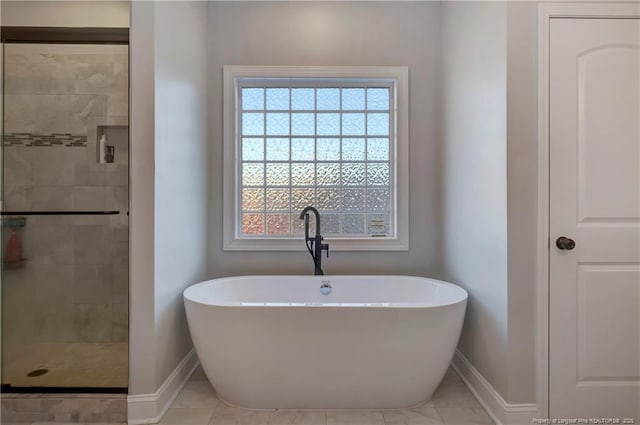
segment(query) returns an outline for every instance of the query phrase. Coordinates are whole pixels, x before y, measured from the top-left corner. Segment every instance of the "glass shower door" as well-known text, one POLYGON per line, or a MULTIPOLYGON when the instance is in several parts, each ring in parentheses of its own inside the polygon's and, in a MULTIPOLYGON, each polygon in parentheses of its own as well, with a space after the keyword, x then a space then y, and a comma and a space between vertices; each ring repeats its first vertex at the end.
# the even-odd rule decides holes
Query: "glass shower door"
POLYGON ((128 378, 128 98, 128 48, 122 45, 25 44, 7 43, 4 50, 2 156, 3 183, 2 234, 2 391, 17 391, 54 389, 126 389, 128 378))

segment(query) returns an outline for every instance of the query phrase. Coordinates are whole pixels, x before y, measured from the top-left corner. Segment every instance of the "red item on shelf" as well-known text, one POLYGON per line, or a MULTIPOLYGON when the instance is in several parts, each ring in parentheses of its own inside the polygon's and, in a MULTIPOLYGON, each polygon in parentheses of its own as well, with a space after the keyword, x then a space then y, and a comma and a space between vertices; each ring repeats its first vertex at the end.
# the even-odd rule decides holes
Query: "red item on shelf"
POLYGON ((5 262, 10 263, 19 263, 22 259, 22 252, 21 243, 18 237, 16 230, 12 228, 11 234, 7 243, 5 254, 5 262))

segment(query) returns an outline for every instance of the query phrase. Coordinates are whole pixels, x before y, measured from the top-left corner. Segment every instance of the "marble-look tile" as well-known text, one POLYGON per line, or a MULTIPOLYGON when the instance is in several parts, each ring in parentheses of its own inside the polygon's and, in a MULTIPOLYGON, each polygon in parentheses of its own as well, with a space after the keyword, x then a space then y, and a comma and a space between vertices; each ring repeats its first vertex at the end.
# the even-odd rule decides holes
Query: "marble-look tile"
POLYGON ((476 408, 481 406, 475 397, 461 380, 458 382, 443 382, 436 390, 430 401, 434 407, 463 407, 476 408))
POLYGON ((76 72, 75 93, 100 93, 105 94, 117 92, 117 79, 115 73, 114 64, 109 62, 100 60, 75 69, 78 71, 76 72))
POLYGON ((205 381, 209 382, 207 377, 203 370, 201 365, 199 365, 193 373, 190 378, 189 381, 205 381))
POLYGON ((457 425, 478 425, 493 424, 492 421, 482 408, 452 407, 447 408, 445 407, 437 408, 438 414, 442 417, 444 424, 457 425))
POLYGON ((121 211, 126 212, 128 208, 129 199, 128 188, 127 186, 110 186, 106 188, 106 202, 108 208, 121 211))
MULTIPOLYGON (((73 249, 72 228, 68 223, 67 217, 61 216, 28 216, 26 224, 18 236, 22 239, 23 257, 28 258, 27 267, 46 265, 66 265, 73 264, 73 249)), ((42 283, 47 284, 45 279, 42 283)))
POLYGON ((208 408, 170 408, 162 419, 158 424, 165 425, 208 425, 214 411, 213 407, 208 408))
POLYGON ((454 382, 463 383, 462 379, 460 377, 453 367, 450 366, 447 370, 443 379, 443 382, 454 382))
POLYGON ((111 239, 111 243, 113 247, 112 250, 112 261, 115 263, 123 263, 128 261, 129 255, 129 245, 128 240, 120 241, 114 239, 115 234, 111 233, 110 235, 111 239))
POLYGON ((118 92, 110 94, 107 95, 107 115, 115 116, 128 115, 128 101, 129 101, 127 92, 118 92))
POLYGON ((3 195, 4 201, 4 206, 5 210, 11 211, 32 210, 32 201, 29 195, 34 185, 29 186, 5 186, 3 195))
POLYGON ((35 182, 32 159, 35 150, 24 146, 4 146, 3 153, 3 161, 4 171, 3 180, 5 192, 8 188, 25 187, 33 186, 35 182))
POLYGON ((270 411, 263 410, 259 411, 250 410, 233 407, 221 402, 217 406, 209 424, 212 425, 266 425, 269 417, 270 411))
POLYGON ((113 292, 114 288, 113 281, 113 269, 111 265, 97 264, 92 264, 84 265, 74 264, 73 291, 70 295, 75 303, 110 303, 113 299, 113 292))
POLYGON ((42 409, 42 404, 41 400, 37 399, 20 399, 22 398, 9 399, 3 398, 0 402, 0 407, 3 412, 7 411, 12 412, 40 412, 42 409))
MULTIPOLYGON (((125 425, 127 424, 126 420, 121 422, 81 422, 83 423, 77 422, 34 422, 29 425, 125 425)), ((4 425, 13 425, 11 424, 3 424, 4 425)), ((24 425, 26 424, 18 424, 20 425, 24 425)))
POLYGON ((342 411, 339 410, 335 411, 327 411, 327 425, 371 425, 384 424, 384 419, 381 411, 342 411))
POLYGON ((279 410, 271 413, 268 419, 268 425, 286 425, 290 424, 297 425, 327 425, 326 411, 311 411, 279 410))
POLYGON ((3 131, 5 134, 12 133, 36 133, 36 122, 38 118, 36 114, 37 110, 37 104, 33 95, 19 94, 11 94, 5 91, 4 96, 4 111, 3 131))
POLYGON ((103 304, 74 304, 74 311, 75 315, 74 326, 79 338, 83 341, 111 341, 113 318, 113 304, 107 303, 103 304))
POLYGON ((112 264, 113 288, 113 303, 126 304, 129 300, 129 267, 128 262, 120 262, 112 264))
POLYGON ((216 407, 219 401, 216 397, 212 388, 208 381, 189 380, 171 406, 175 408, 189 408, 212 407, 216 407))
MULTIPOLYGON (((27 190, 27 196, 30 200, 32 210, 57 210, 61 211, 70 210, 73 208, 73 187, 53 186, 35 186, 27 190)), ((48 148, 39 148, 43 150, 48 148)))
POLYGON ((76 210, 94 211, 107 209, 108 203, 109 188, 97 186, 75 186, 73 192, 73 208, 76 210))
POLYGON ((53 413, 56 421, 63 422, 97 422, 101 421, 116 422, 126 420, 126 399, 71 398, 64 399, 45 399, 42 401, 43 405, 43 411, 53 413))
POLYGON ((429 406, 426 403, 425 405, 411 409, 393 410, 384 410, 383 413, 385 424, 392 425, 416 425, 437 424, 441 424, 443 423, 435 408, 429 406))
POLYGON ((127 342, 129 334, 128 332, 129 326, 129 308, 128 304, 113 304, 113 320, 112 335, 111 340, 115 342, 127 342))
POLYGON ((97 160, 79 163, 75 163, 75 186, 106 186, 106 177, 108 164, 102 164, 98 163, 97 160))
MULTIPOLYGON (((69 343, 43 343, 22 345, 20 352, 16 355, 13 350, 4 350, 9 356, 4 358, 3 378, 14 385, 70 386, 85 387, 94 386, 117 387, 127 387, 127 381, 128 343, 85 343, 71 342, 69 343), (27 378, 25 373, 37 368, 49 368, 49 373, 36 378, 27 378)), ((120 395, 108 396, 102 395, 96 396, 82 395, 82 398, 116 398, 120 395)), ((60 397, 47 396, 46 400, 59 399, 60 397)), ((124 404, 120 411, 124 412, 124 404)), ((69 328, 74 327, 70 323, 69 328)), ((71 396, 67 395, 65 399, 71 396)))
POLYGON ((73 125, 69 126, 74 130, 74 134, 88 135, 89 120, 93 117, 106 117, 107 99, 106 95, 96 95, 98 94, 82 95, 77 94, 75 95, 69 96, 69 113, 72 118, 70 121, 67 117, 67 121, 73 125))
POLYGON ((97 215, 77 215, 75 216, 71 216, 71 221, 73 225, 80 226, 108 226, 110 221, 111 216, 97 215))
POLYGON ((35 151, 31 156, 35 185, 38 186, 73 186, 75 179, 75 171, 76 165, 69 153, 74 149, 62 146, 52 146, 50 147, 30 147, 35 151))
POLYGON ((4 132, 9 133, 22 133, 27 132, 42 135, 57 133, 69 133, 75 135, 87 135, 88 127, 88 120, 92 117, 104 117, 106 113, 106 95, 86 94, 6 94, 5 99, 5 119, 4 132))
POLYGON ((22 424, 26 423, 30 423, 42 421, 55 421, 54 415, 49 413, 31 412, 11 412, 3 410, 0 417, 0 423, 5 424, 8 422, 14 422, 22 424))
POLYGON ((127 186, 128 182, 128 168, 127 164, 108 164, 106 174, 106 184, 110 186, 127 186))
POLYGON ((6 55, 5 64, 5 85, 4 90, 8 93, 58 93, 73 92, 74 86, 74 73, 72 68, 68 66, 65 55, 61 54, 26 52, 19 46, 10 46, 10 53, 6 55))
POLYGON ((117 226, 110 223, 109 224, 110 231, 112 235, 112 240, 119 242, 124 242, 128 243, 129 239, 129 231, 128 227, 124 226, 117 226))
POLYGON ((89 225, 87 226, 75 226, 73 230, 74 250, 74 260, 75 264, 112 264, 113 247, 107 227, 102 225, 89 225))

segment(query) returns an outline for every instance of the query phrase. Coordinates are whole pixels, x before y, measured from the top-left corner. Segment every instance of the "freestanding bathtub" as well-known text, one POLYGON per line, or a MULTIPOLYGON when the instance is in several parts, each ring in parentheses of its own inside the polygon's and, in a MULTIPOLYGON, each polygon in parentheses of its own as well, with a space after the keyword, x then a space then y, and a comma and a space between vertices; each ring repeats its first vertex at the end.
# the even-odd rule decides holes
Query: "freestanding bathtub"
POLYGON ((258 409, 377 409, 410 407, 429 399, 443 377, 451 360, 460 335, 467 299, 466 291, 452 284, 432 279, 403 276, 246 276, 216 279, 196 284, 183 291, 188 322, 195 349, 207 376, 221 399, 236 406, 258 409))

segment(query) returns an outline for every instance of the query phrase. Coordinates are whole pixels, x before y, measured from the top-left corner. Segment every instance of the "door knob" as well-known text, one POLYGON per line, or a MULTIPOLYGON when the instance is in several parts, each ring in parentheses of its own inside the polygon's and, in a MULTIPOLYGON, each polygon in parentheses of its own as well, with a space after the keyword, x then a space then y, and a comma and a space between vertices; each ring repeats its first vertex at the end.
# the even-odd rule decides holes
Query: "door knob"
POLYGON ((566 236, 560 236, 556 241, 556 247, 562 250, 572 250, 574 249, 576 245, 574 240, 570 238, 564 237, 566 236))

